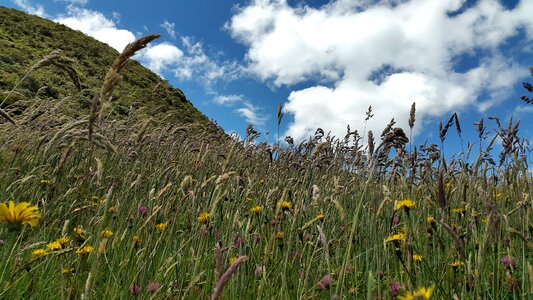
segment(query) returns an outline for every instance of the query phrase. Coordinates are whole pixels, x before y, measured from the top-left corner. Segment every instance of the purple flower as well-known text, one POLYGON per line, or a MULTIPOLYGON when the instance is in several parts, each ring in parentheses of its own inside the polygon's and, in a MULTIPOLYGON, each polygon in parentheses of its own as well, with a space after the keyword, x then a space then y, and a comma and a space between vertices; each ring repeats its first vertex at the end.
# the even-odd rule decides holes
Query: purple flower
POLYGON ((259 276, 264 272, 265 268, 264 266, 258 266, 255 270, 255 276, 259 276))
POLYGON ((501 261, 502 265, 507 268, 509 269, 514 268, 517 266, 516 258, 511 256, 507 256, 509 255, 505 256, 501 259, 501 261))
POLYGON ((317 286, 321 289, 329 289, 331 283, 331 279, 330 275, 325 275, 317 284, 317 286))
POLYGON ((141 293, 141 289, 140 286, 134 283, 130 286, 130 291, 132 295, 136 296, 140 294, 141 293))
POLYGON ((148 284, 147 288, 148 292, 154 293, 157 292, 161 285, 159 283, 155 282, 152 282, 148 284))
POLYGON ((401 288, 401 284, 397 282, 393 282, 392 284, 391 282, 390 289, 391 295, 392 297, 396 297, 398 295, 399 291, 401 288))
POLYGON ((138 209, 138 212, 140 216, 145 216, 147 214, 148 210, 148 208, 144 206, 140 206, 138 209))

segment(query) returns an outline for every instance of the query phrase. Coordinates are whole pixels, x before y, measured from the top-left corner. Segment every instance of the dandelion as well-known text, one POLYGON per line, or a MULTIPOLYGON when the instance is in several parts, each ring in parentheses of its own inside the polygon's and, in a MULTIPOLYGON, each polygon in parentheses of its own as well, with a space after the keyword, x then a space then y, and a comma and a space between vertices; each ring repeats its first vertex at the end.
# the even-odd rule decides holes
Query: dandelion
POLYGON ((465 216, 464 215, 464 209, 460 208, 455 208, 451 210, 453 211, 452 212, 460 216, 461 217, 465 216))
POLYGON ((228 259, 230 265, 231 265, 238 259, 238 255, 237 255, 230 257, 229 260, 228 259))
POLYGON ((415 207, 416 206, 416 202, 412 200, 408 199, 404 199, 404 200, 397 201, 396 205, 395 206, 395 210, 398 210, 403 209, 407 212, 409 212, 410 209, 415 207))
POLYGON ((62 246, 63 246, 68 243, 69 239, 69 238, 65 236, 63 237, 62 237, 56 240, 56 242, 60 244, 62 246))
POLYGON ((163 232, 167 227, 168 226, 167 223, 160 223, 156 225, 156 229, 160 232, 163 232))
POLYGON ((456 260, 452 262, 451 261, 450 265, 454 270, 458 268, 463 266, 464 264, 463 262, 459 260, 456 260))
POLYGON ((260 213, 263 209, 262 206, 255 206, 251 208, 250 211, 251 213, 256 214, 260 213))
POLYGON ((86 233, 84 229, 80 226, 76 226, 73 230, 73 232, 75 236, 78 240, 83 241, 87 238, 85 238, 85 233, 86 233))
POLYGON ((138 235, 134 235, 136 236, 132 236, 134 237, 132 238, 134 246, 138 246, 139 245, 141 241, 141 237, 138 235))
POLYGON ((275 237, 280 240, 283 239, 284 235, 285 234, 281 231, 277 231, 275 237))
POLYGON ((316 216, 316 219, 322 221, 324 220, 325 216, 321 211, 320 214, 319 212, 316 216))
POLYGON ((46 179, 44 179, 40 180, 40 182, 41 184, 51 186, 52 184, 52 182, 51 181, 46 179))
POLYGON ((291 203, 287 201, 280 201, 278 204, 278 205, 281 209, 283 211, 290 210, 291 208, 291 203))
POLYGON ((106 229, 101 232, 101 236, 104 238, 108 238, 112 236, 113 236, 113 231, 109 229, 106 229))
POLYGON ((200 213, 197 219, 199 221, 197 222, 203 223, 207 223, 209 221, 210 217, 210 213, 206 211, 205 211, 201 213, 200 213))
POLYGON ((38 207, 27 202, 22 202, 15 205, 14 201, 9 201, 8 206, 4 203, 0 203, 0 222, 7 222, 10 229, 20 229, 21 225, 28 224, 32 227, 37 226, 38 222, 41 218, 41 215, 38 211, 38 207))
POLYGON ((74 274, 75 272, 75 268, 71 267, 67 267, 62 269, 62 274, 74 274))
POLYGON ((415 254, 412 256, 413 260, 413 261, 417 262, 421 262, 423 258, 423 256, 418 254, 415 254))
POLYGON ((42 249, 37 249, 32 252, 31 256, 35 258, 37 258, 45 256, 48 254, 45 249, 44 249, 40 248, 42 249))
POLYGON ((434 287, 428 288, 423 287, 415 291, 411 291, 407 292, 404 296, 398 296, 399 300, 430 300, 434 289, 434 287))
POLYGON ((47 248, 51 251, 57 251, 62 249, 62 245, 59 242, 55 241, 47 244, 47 248))
POLYGON ((431 215, 429 215, 426 219, 429 224, 433 226, 435 223, 436 222, 434 217, 431 215))
POLYGON ((264 179, 260 179, 259 182, 259 184, 265 184, 266 182, 266 180, 264 179))
POLYGON ((94 249, 94 247, 90 246, 84 246, 76 250, 76 253, 83 255, 87 255, 91 253, 94 249))
POLYGON ((401 232, 400 232, 393 235, 387 237, 385 241, 386 242, 392 242, 397 243, 405 239, 405 234, 401 232))

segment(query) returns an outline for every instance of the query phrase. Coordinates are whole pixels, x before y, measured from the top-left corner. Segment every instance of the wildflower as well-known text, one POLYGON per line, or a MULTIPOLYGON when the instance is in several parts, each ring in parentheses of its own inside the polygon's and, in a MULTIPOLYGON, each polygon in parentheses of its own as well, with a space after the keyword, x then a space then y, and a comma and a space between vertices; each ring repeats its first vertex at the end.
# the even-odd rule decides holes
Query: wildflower
POLYGON ((423 256, 421 255, 415 254, 412 256, 413 260, 413 261, 417 262, 421 262, 423 258, 423 256))
POLYGON ((21 225, 26 224, 30 224, 31 228, 37 226, 38 222, 42 215, 38 211, 38 207, 27 202, 22 202, 15 205, 14 201, 9 201, 8 206, 4 203, 0 203, 0 222, 6 222, 11 229, 20 229, 21 225))
POLYGON ((35 258, 46 256, 48 254, 45 249, 40 248, 42 249, 37 249, 32 252, 31 256, 35 258))
POLYGON ((398 296, 398 300, 427 300, 431 299, 432 294, 435 287, 427 288, 422 287, 416 291, 411 291, 407 292, 404 296, 398 296))
POLYGON ((460 208, 455 208, 451 210, 453 211, 452 212, 460 216, 461 217, 465 216, 464 215, 464 209, 460 208))
POLYGON ((405 236, 405 234, 401 232, 400 232, 393 235, 387 237, 385 241, 388 242, 394 242, 396 243, 401 241, 404 240, 405 236))
POLYGON ((291 203, 287 201, 280 201, 278 204, 278 205, 281 209, 283 211, 290 210, 291 208, 291 203))
POLYGON ((140 216, 145 216, 147 214, 148 210, 148 208, 144 206, 140 206, 138 209, 138 212, 140 216))
POLYGON ((132 236, 134 237, 132 238, 134 246, 135 246, 139 245, 141 241, 141 237, 137 235, 134 235, 136 236, 132 236))
POLYGON ((87 255, 91 253, 94 249, 94 247, 90 246, 84 246, 76 250, 76 253, 84 255, 87 255))
POLYGON ((101 236, 104 238, 108 238, 112 236, 113 236, 113 231, 110 230, 110 229, 106 229, 101 232, 101 236))
POLYGON ((259 184, 265 184, 266 180, 265 182, 265 179, 260 179, 259 182, 259 184))
POLYGON ((426 220, 427 220, 428 223, 433 226, 435 223, 436 222, 434 217, 431 215, 429 215, 426 220))
POLYGON ((407 212, 409 212, 410 209, 415 207, 416 206, 416 202, 412 200, 408 199, 404 199, 404 200, 397 201, 396 205, 395 206, 395 210, 398 210, 403 209, 407 212))
POLYGON ((65 236, 63 237, 62 237, 56 240, 57 244, 58 243, 62 246, 64 246, 67 242, 68 244, 69 238, 65 236))
POLYGON ((330 285, 332 280, 330 274, 326 275, 317 283, 317 287, 321 289, 329 289, 330 285))
POLYGON ((51 186, 52 184, 52 182, 51 181, 46 179, 42 179, 40 182, 41 184, 51 186))
POLYGON ((73 230, 73 232, 75 236, 78 240, 83 241, 87 238, 85 238, 85 233, 86 233, 84 229, 80 226, 76 226, 73 230))
POLYGON ((321 212, 317 214, 316 219, 322 221, 324 220, 325 216, 322 212, 321 212))
POLYGON ((168 226, 167 223, 160 223, 156 225, 156 229, 160 232, 163 232, 167 227, 168 226))
POLYGON ((502 265, 507 268, 510 269, 515 268, 517 265, 516 258, 508 255, 505 255, 501 260, 502 265))
POLYGON ((71 267, 67 267, 62 269, 62 274, 74 274, 75 272, 75 268, 71 267))
POLYGON ((47 244, 47 248, 52 251, 57 251, 62 249, 62 246, 59 242, 55 241, 47 244))
POLYGON ((132 295, 136 296, 140 294, 141 292, 141 287, 138 285, 134 283, 130 286, 130 291, 132 295))
POLYGON ((148 292, 154 293, 158 291, 161 285, 159 283, 155 282, 152 282, 148 284, 147 288, 148 292))
POLYGON ((459 267, 463 266, 464 264, 463 262, 459 260, 456 260, 452 262, 451 261, 450 265, 454 270, 458 268, 459 267))
POLYGON ((198 221, 198 222, 202 223, 206 223, 208 222, 210 217, 210 213, 206 211, 205 211, 201 213, 200 213, 197 219, 198 221))
POLYGON ((250 211, 251 213, 256 214, 260 213, 262 210, 263 209, 262 206, 255 206, 251 208, 250 211))
POLYGON ((229 260, 228 259, 230 265, 231 265, 238 259, 238 255, 237 255, 230 257, 229 260))
POLYGON ((281 231, 277 231, 275 236, 277 240, 278 239, 283 239, 284 235, 285 234, 281 231))
POLYGON ((394 297, 398 296, 399 291, 401 288, 401 284, 397 282, 394 282, 390 284, 390 292, 392 297, 394 297))

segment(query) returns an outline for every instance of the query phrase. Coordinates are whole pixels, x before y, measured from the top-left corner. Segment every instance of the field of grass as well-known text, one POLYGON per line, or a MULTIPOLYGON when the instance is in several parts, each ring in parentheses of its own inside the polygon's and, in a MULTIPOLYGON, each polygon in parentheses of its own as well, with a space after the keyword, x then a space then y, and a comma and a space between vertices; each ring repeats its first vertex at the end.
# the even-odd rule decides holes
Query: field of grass
MULTIPOLYGON (((495 118, 493 132, 481 122, 476 126, 480 139, 446 160, 442 154, 446 135, 462 133, 456 114, 440 128, 441 145, 410 146, 405 133, 391 123, 379 137, 369 132, 362 135, 351 132, 339 140, 317 131, 316 136, 300 144, 272 145, 257 142, 258 135, 251 126, 244 141, 236 141, 204 127, 171 125, 166 120, 141 118, 134 114, 116 122, 93 110, 90 117, 71 119, 61 113, 62 102, 37 99, 13 120, 17 125, 0 120, 0 204, 0 251, 0 299, 201 299, 430 299, 525 299, 533 297, 532 182, 528 169, 529 145, 517 136, 518 124, 501 125, 495 118), (27 202, 38 207, 16 210, 8 206, 11 199, 16 204, 27 202), (490 153, 498 136, 502 139, 503 153, 490 153)), ((103 98, 92 107, 105 106, 103 98)), ((416 122, 414 106, 410 123, 416 122)))

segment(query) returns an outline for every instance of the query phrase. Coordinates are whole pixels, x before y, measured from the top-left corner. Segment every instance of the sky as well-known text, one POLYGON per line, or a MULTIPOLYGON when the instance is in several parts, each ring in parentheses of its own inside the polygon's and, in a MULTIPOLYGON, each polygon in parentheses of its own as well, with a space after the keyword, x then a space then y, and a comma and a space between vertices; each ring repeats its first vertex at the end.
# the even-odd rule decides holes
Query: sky
MULTIPOLYGON (((465 141, 477 142, 477 135, 472 124, 482 118, 492 127, 489 116, 497 116, 505 124, 510 117, 522 120, 519 135, 533 140, 533 105, 527 105, 518 99, 528 92, 521 86, 524 81, 533 82, 528 69, 533 63, 533 0, 330 0, 250 0, 232 1, 210 0, 107 1, 99 0, 0 0, 1 5, 16 8, 63 24, 86 33, 120 51, 130 42, 147 34, 158 33, 162 36, 135 56, 138 61, 183 91, 196 108, 218 123, 225 131, 244 137, 248 122, 263 134, 263 140, 274 142, 289 135, 298 142, 312 135, 318 127, 338 137, 344 137, 348 126, 361 134, 371 129, 377 137, 392 118, 407 132, 409 113, 412 103, 416 101, 416 120, 413 134, 415 144, 437 143, 439 122, 446 122, 454 112, 458 113, 465 141), (277 112, 280 102, 283 106, 284 117, 278 131, 277 112), (370 105, 374 116, 365 122, 366 112, 370 105)), ((458 149, 458 138, 452 136, 445 140, 452 145, 458 149)))

